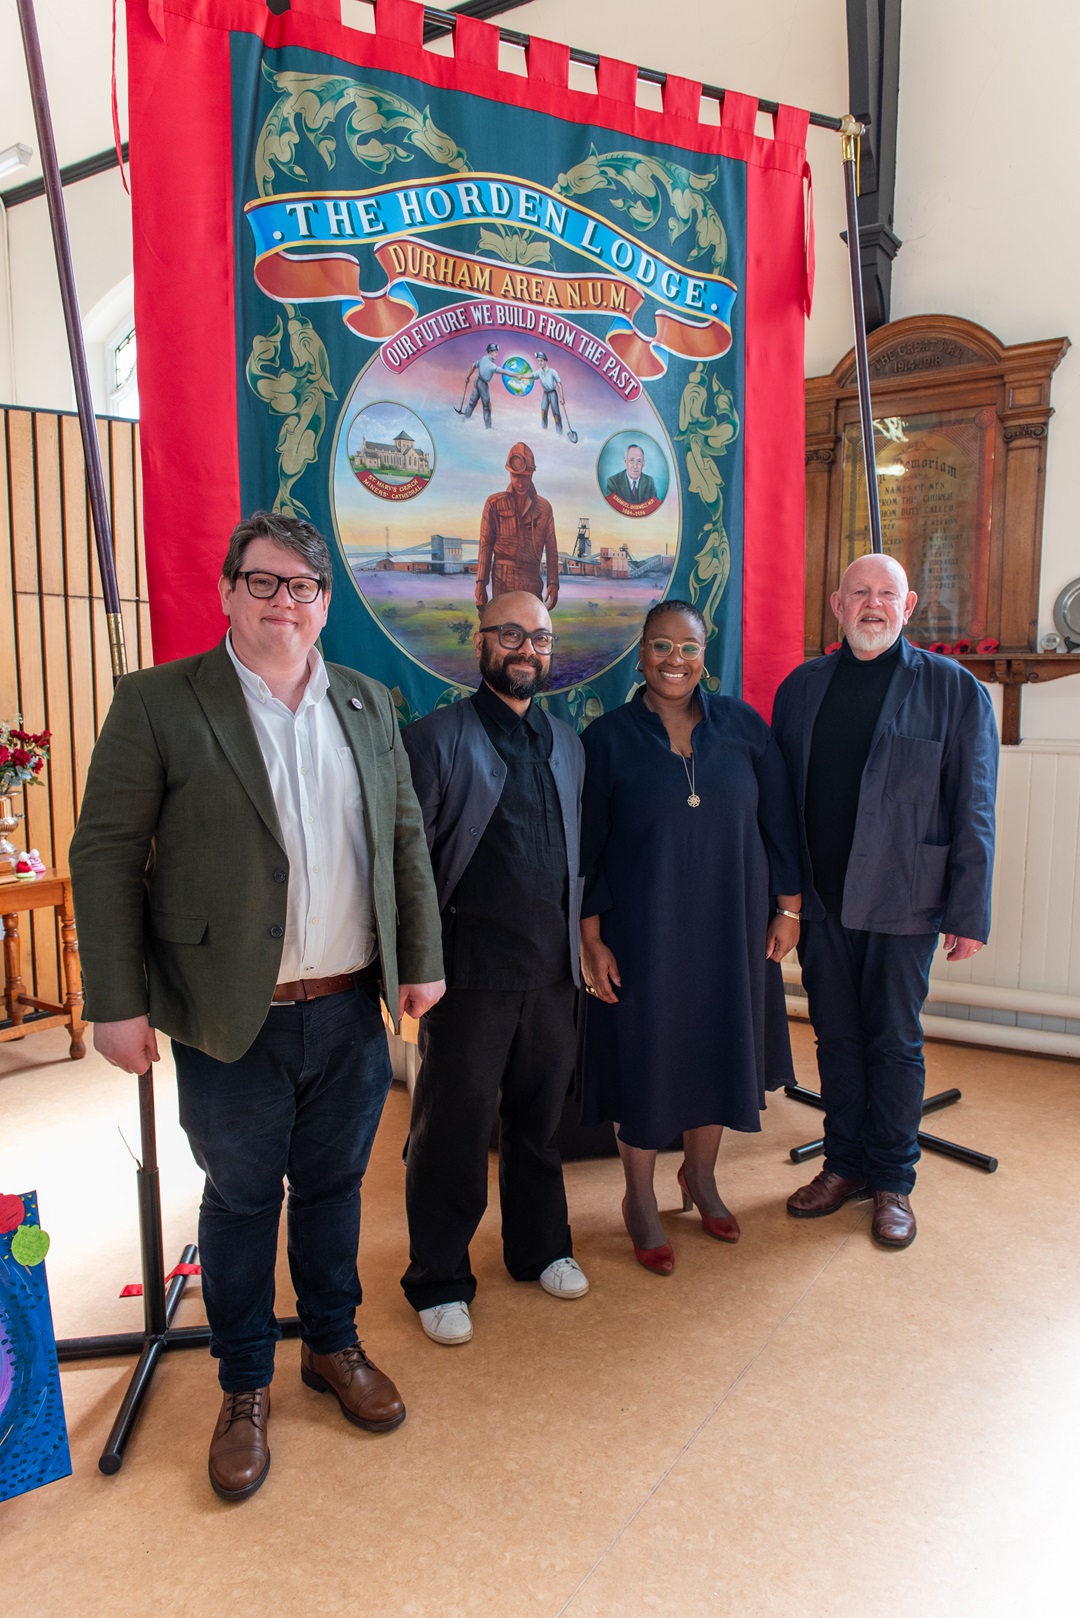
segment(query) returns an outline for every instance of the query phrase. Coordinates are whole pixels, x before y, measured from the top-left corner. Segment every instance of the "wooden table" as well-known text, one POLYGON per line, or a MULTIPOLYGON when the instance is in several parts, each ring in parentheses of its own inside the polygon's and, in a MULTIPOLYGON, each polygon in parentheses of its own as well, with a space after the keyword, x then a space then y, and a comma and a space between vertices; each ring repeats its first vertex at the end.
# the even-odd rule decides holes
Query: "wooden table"
POLYGON ((70 1031, 70 1055, 73 1060, 85 1056, 81 971, 69 875, 60 869, 49 869, 34 881, 0 882, 0 917, 3 925, 4 983, 6 1021, 0 1022, 0 1043, 23 1038, 28 1034, 66 1024, 70 1031), (18 914, 41 908, 53 908, 60 931, 66 992, 63 1006, 27 995, 21 975, 21 955, 18 914), (27 1009, 36 1014, 27 1022, 27 1009))

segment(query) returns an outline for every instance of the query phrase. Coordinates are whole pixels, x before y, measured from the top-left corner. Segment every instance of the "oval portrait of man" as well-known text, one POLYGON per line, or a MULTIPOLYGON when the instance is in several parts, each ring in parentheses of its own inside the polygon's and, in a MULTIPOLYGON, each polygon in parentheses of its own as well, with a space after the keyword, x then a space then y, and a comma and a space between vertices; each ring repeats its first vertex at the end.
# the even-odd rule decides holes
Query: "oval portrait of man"
POLYGON ((667 495, 670 482, 670 471, 666 455, 657 441, 646 434, 623 431, 608 439, 597 461, 597 480, 607 505, 624 516, 635 518, 649 517, 659 509, 667 495))

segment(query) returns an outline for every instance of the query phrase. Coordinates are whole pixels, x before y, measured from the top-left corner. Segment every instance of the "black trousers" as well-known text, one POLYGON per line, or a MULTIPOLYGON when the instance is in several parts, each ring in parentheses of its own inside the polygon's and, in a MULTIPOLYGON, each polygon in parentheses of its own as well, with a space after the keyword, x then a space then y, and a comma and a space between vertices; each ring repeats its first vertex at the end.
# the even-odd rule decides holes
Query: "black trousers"
POLYGON ((845 929, 836 915, 804 924, 798 947, 810 1017, 817 1041, 817 1060, 825 1109, 825 1169, 851 1179, 865 1179, 871 1190, 910 1193, 914 1185, 925 1078, 920 1017, 938 934, 901 936, 845 929))
POLYGON ((487 1206, 487 1155, 497 1104, 500 1112, 500 1193, 504 1263, 515 1280, 533 1281, 556 1259, 573 1255, 560 1156, 554 1140, 575 1062, 575 985, 568 979, 553 986, 527 991, 495 991, 454 988, 421 1020, 419 1042, 421 1061, 414 1096, 407 1160, 406 1201, 410 1240, 410 1264, 401 1282, 409 1303, 417 1310, 459 1300, 471 1303, 477 1287, 469 1262, 469 1245, 487 1206))

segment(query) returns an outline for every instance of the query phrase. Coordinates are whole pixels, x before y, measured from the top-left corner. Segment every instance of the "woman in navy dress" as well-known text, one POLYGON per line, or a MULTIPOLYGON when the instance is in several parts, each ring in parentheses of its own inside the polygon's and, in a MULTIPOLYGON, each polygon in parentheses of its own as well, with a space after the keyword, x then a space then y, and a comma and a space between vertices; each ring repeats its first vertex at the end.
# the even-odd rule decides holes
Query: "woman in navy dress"
POLYGON ((698 611, 687 602, 665 601, 648 613, 638 651, 645 682, 630 703, 593 721, 584 734, 582 967, 588 998, 583 1045, 583 1123, 614 1122, 626 1180, 623 1214, 638 1260, 657 1273, 671 1273, 675 1259, 660 1222, 653 1183, 656 1154, 682 1132, 686 1158, 678 1174, 684 1209, 696 1204, 707 1232, 721 1240, 737 1241, 740 1228, 716 1191, 715 1166, 724 1127, 757 1132, 767 1090, 793 1081, 780 962, 798 941, 801 875, 795 806, 786 768, 768 725, 744 702, 703 692, 705 625, 698 611))

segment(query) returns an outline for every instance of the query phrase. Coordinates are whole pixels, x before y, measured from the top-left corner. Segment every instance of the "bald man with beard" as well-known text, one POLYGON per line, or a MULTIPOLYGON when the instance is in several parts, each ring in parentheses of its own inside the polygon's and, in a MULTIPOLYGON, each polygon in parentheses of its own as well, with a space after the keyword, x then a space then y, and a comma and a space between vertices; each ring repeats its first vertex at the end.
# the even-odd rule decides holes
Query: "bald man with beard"
POLYGON ((824 1170, 787 1200, 789 1214, 805 1219, 829 1215, 854 1198, 873 1197, 872 1236, 882 1246, 905 1249, 917 1236, 911 1203, 925 1084, 920 1016, 940 933, 950 962, 969 959, 989 938, 998 739, 989 695, 958 662, 911 646, 901 634, 918 601, 901 566, 888 556, 866 555, 850 564, 830 602, 844 637, 840 651, 804 664, 785 679, 777 694, 772 728, 787 761, 800 811, 804 866, 804 918, 798 949, 814 1033, 825 1114, 824 1170))
POLYGON ((411 1261, 401 1283, 429 1338, 448 1347, 465 1344, 474 1334, 470 1310, 476 1290, 468 1249, 487 1204, 488 1148, 498 1106, 503 1255, 510 1275, 565 1300, 582 1296, 589 1285, 573 1256, 561 1162, 554 1138, 573 1071, 581 882, 578 871, 583 748, 574 729, 544 712, 534 698, 549 686, 553 641, 549 612, 536 595, 521 591, 496 596, 484 607, 474 641, 482 681, 474 696, 438 710, 406 729, 404 740, 424 821, 441 912, 448 987, 443 1015, 420 1020, 420 1066, 413 1102, 405 1184, 411 1261))

